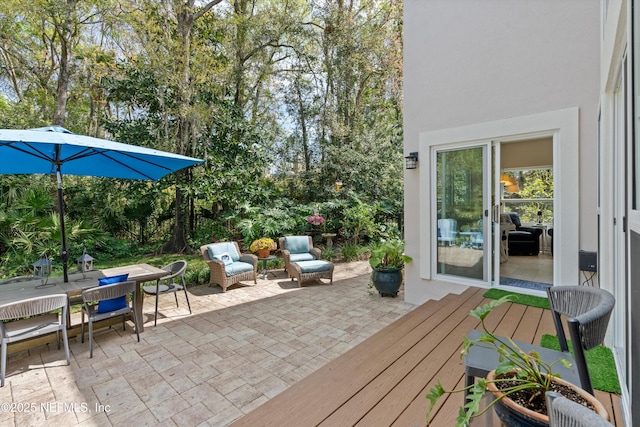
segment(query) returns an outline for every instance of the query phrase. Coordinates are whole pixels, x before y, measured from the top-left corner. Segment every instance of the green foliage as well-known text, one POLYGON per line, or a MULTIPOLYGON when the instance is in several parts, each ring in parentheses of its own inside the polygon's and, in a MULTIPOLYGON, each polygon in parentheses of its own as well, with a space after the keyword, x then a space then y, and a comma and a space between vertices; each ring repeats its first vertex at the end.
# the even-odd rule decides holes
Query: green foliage
POLYGON ((334 260, 336 257, 336 252, 333 248, 331 249, 323 249, 322 252, 322 258, 327 260, 330 261, 334 260))
POLYGON ((484 409, 480 410, 480 401, 488 391, 487 386, 490 380, 478 379, 475 384, 461 389, 445 390, 439 382, 432 388, 426 396, 430 403, 427 413, 427 426, 430 422, 430 416, 434 407, 443 395, 467 391, 469 400, 460 410, 455 424, 459 427, 464 427, 469 425, 471 418, 482 415, 501 399, 521 390, 530 389, 536 389, 543 394, 550 389, 552 378, 557 375, 553 372, 553 366, 560 363, 568 367, 569 361, 561 359, 551 363, 544 362, 536 351, 525 352, 510 338, 501 338, 488 331, 485 322, 486 317, 497 307, 513 299, 514 295, 506 295, 498 300, 493 300, 470 311, 470 315, 480 320, 483 331, 477 339, 469 340, 465 336, 462 355, 468 354, 471 347, 479 343, 493 347, 499 354, 500 362, 495 371, 496 377, 490 381, 495 383, 508 382, 516 383, 500 389, 503 394, 489 403, 484 409), (500 378, 507 373, 507 379, 500 378))
MULTIPOLYGON (((25 273, 29 271, 33 262, 45 254, 55 262, 61 249, 61 238, 59 214, 54 210, 54 197, 55 193, 50 190, 53 184, 49 177, 32 178, 3 176, 0 179, 0 264, 3 270, 19 273, 25 273)), ((86 227, 82 220, 74 220, 65 214, 67 244, 70 249, 77 243, 92 235, 101 235, 98 231, 86 227)))
MULTIPOLYGON (((184 242, 175 242, 174 248, 196 247, 213 239, 247 242, 261 236, 277 237, 311 231, 305 220, 317 205, 326 222, 322 231, 339 234, 335 241, 351 240, 357 243, 398 235, 398 218, 402 217, 403 161, 402 155, 401 66, 402 2, 375 3, 353 9, 342 4, 303 1, 238 3, 236 8, 215 5, 205 13, 196 14, 202 5, 177 10, 177 3, 89 1, 78 4, 57 0, 36 5, 21 0, 8 0, 0 5, 0 30, 5 37, 0 65, 6 72, 6 97, 0 97, 0 126, 26 128, 51 124, 56 119, 71 131, 203 158, 205 164, 168 176, 157 183, 65 176, 65 205, 74 253, 86 246, 102 256, 128 256, 143 250, 156 251, 175 238, 176 229, 184 228, 184 242), (64 51, 69 54, 68 97, 61 117, 55 110, 64 103, 56 95, 64 51), (69 49, 61 50, 62 36, 66 35, 69 49), (339 192, 334 185, 338 180, 344 184, 339 192), (117 53, 104 46, 118 46, 117 53)), ((14 208, 0 210, 0 257, 18 268, 3 264, 3 269, 24 268, 34 251, 58 252, 54 218, 51 207, 28 215, 16 215, 14 208), (44 223, 35 229, 36 219, 44 223)), ((19 185, 1 185, 7 198, 15 188, 33 189, 32 177, 12 178, 19 185)), ((47 177, 39 185, 54 194, 47 177)))
POLYGON ((542 222, 553 222, 553 216, 554 178, 552 169, 534 169, 511 173, 518 182, 520 190, 516 193, 509 194, 505 195, 506 202, 505 206, 507 210, 517 212, 523 222, 538 222, 538 212, 542 212, 542 222), (520 202, 514 202, 523 199, 532 199, 532 200, 520 202), (551 199, 549 200, 534 200, 536 199, 551 199))
POLYGON ((362 202, 357 198, 355 198, 355 205, 349 208, 344 211, 344 223, 345 235, 352 238, 355 243, 359 244, 361 238, 374 236, 376 232, 375 216, 377 209, 375 206, 362 202))
POLYGON ((351 261, 358 260, 360 257, 361 250, 360 246, 354 243, 346 243, 341 249, 341 255, 343 260, 348 262, 351 261))
POLYGON ((375 243, 371 246, 369 262, 373 269, 402 269, 406 263, 412 262, 412 258, 404 254, 404 241, 397 239, 393 239, 375 243))

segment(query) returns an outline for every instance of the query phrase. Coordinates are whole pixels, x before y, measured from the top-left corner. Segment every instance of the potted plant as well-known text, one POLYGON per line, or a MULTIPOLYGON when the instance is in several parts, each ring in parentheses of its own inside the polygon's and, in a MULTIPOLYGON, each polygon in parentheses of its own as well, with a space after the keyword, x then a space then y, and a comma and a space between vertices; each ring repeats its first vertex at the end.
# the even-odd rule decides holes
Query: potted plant
POLYGON ((426 396, 430 403, 427 415, 427 426, 432 411, 439 398, 446 394, 468 391, 467 400, 464 406, 460 408, 456 423, 458 427, 468 426, 472 418, 483 414, 492 407, 506 426, 548 426, 545 396, 546 391, 555 391, 594 410, 603 418, 608 419, 608 413, 601 403, 592 395, 578 387, 561 379, 553 370, 554 365, 561 363, 568 367, 568 361, 560 359, 551 363, 544 362, 536 351, 525 352, 509 338, 498 337, 487 330, 484 319, 494 308, 512 299, 510 295, 494 300, 471 311, 470 315, 480 319, 483 331, 477 339, 470 340, 465 337, 462 355, 466 354, 473 345, 480 343, 494 347, 500 355, 500 364, 483 379, 479 379, 468 387, 446 391, 439 382, 432 388, 426 396), (491 392, 494 398, 485 408, 480 409, 480 402, 487 392, 491 392))
POLYGON ((259 258, 265 258, 269 257, 271 251, 277 249, 277 245, 273 239, 267 237, 263 237, 256 240, 250 245, 250 249, 253 253, 257 252, 259 258))
POLYGON ((372 280, 373 284, 380 294, 382 296, 388 295, 394 297, 397 295, 400 286, 402 282, 404 265, 412 261, 412 258, 404 254, 404 243, 400 238, 378 242, 372 246, 369 262, 373 270, 372 275, 372 280))

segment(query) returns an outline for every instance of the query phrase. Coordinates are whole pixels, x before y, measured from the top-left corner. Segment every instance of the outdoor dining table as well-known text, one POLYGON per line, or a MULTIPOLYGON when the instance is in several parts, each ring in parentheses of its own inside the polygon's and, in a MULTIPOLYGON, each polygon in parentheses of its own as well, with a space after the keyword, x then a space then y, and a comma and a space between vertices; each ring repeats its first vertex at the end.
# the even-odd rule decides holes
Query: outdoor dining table
MULTIPOLYGON (((128 274, 131 281, 135 281, 137 285, 135 295, 136 314, 138 319, 142 320, 143 293, 140 289, 140 285, 145 282, 155 281, 171 273, 163 269, 142 263, 86 272, 70 274, 68 283, 64 283, 62 277, 52 277, 2 285, 0 289, 0 304, 18 301, 28 298, 59 293, 64 293, 71 297, 80 295, 83 290, 98 286, 98 278, 128 274)), ((139 333, 144 330, 143 322, 139 321, 139 333)))

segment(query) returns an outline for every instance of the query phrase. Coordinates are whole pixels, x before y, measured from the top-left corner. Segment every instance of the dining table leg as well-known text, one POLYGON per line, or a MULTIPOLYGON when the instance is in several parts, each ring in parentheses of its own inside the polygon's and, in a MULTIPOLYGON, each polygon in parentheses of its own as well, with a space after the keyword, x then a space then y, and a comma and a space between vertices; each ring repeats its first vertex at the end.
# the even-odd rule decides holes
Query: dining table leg
POLYGON ((139 332, 144 332, 143 306, 144 292, 142 288, 142 284, 149 280, 144 281, 136 281, 137 286, 135 296, 135 307, 136 315, 138 320, 138 324, 139 332))

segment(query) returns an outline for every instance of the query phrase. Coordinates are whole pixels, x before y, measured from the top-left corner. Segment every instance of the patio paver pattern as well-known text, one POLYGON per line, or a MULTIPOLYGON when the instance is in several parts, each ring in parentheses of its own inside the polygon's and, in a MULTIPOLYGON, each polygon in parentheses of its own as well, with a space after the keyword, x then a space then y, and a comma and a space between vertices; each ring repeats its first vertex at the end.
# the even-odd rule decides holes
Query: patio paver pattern
MULTIPOLYGON (((121 325, 95 330, 94 359, 89 358, 88 342, 82 344, 79 337, 70 339, 72 355, 71 366, 65 366, 63 349, 58 351, 54 343, 9 355, 6 385, 0 389, 0 425, 49 425, 53 424, 99 426, 130 424, 142 425, 185 426, 205 425, 224 426, 249 412, 413 309, 412 305, 403 302, 402 289, 397 299, 383 298, 368 289, 370 267, 366 262, 336 264, 333 286, 310 283, 301 289, 280 270, 266 280, 259 278, 257 285, 233 286, 224 294, 219 287, 200 286, 189 288, 193 314, 189 315, 183 296, 177 296, 181 306, 176 309, 174 298, 170 296, 161 297, 157 327, 153 327, 153 303, 147 298, 143 309, 146 328, 137 343, 130 320, 124 333, 121 325)), ((74 314, 73 321, 79 323, 79 314, 74 314)))

